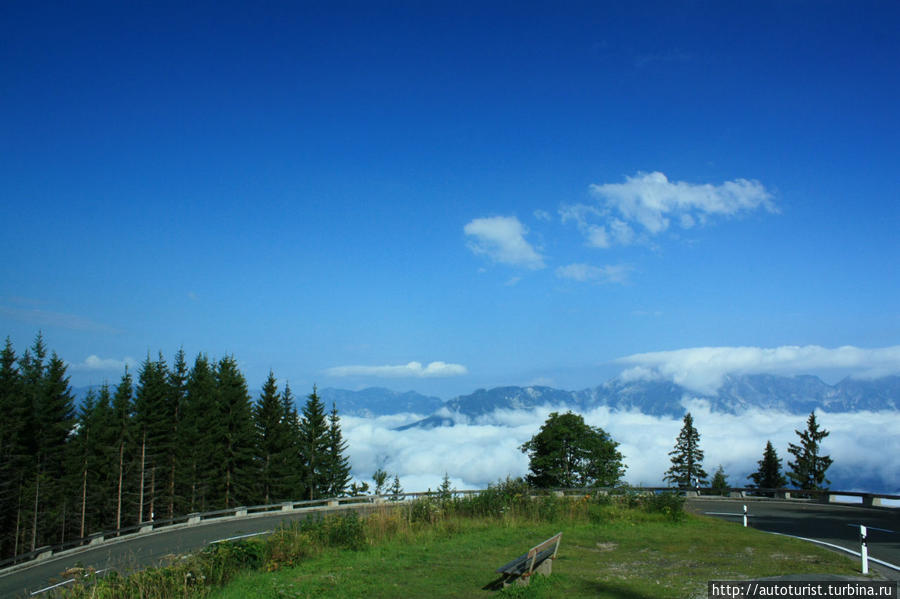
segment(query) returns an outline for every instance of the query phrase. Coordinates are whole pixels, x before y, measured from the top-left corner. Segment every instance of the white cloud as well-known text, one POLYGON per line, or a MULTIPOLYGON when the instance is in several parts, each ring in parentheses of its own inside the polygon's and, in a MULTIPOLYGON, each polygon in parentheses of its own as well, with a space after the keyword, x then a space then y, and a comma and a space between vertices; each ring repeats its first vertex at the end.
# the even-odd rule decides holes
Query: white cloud
POLYGON ((555 272, 557 277, 583 282, 614 283, 622 283, 626 282, 630 268, 623 265, 606 265, 601 267, 580 263, 574 263, 569 265, 558 267, 555 272))
POLYGON ((468 244, 469 249, 477 254, 484 254, 496 262, 516 266, 522 266, 532 269, 539 269, 544 267, 543 257, 525 238, 529 230, 514 216, 509 217, 497 216, 496 217, 476 218, 465 225, 463 233, 472 238, 468 244))
POLYGON ((533 216, 538 220, 548 222, 552 220, 552 217, 547 211, 538 209, 533 212, 533 216))
POLYGON ((414 361, 401 365, 367 366, 363 365, 356 365, 340 366, 329 368, 324 372, 328 375, 340 377, 353 376, 366 376, 388 378, 404 378, 409 377, 420 378, 443 377, 463 375, 468 372, 465 366, 458 364, 447 363, 440 361, 435 361, 424 366, 419 362, 414 361))
POLYGON ((847 370, 856 377, 870 378, 892 374, 900 374, 900 346, 870 349, 845 346, 831 349, 813 345, 803 346, 784 346, 773 348, 747 347, 703 347, 636 354, 617 359, 618 363, 635 365, 620 375, 630 379, 651 377, 668 379, 697 392, 711 394, 719 388, 727 374, 751 374, 756 373, 799 374, 822 369, 847 370))
POLYGON ((759 181, 738 179, 717 185, 669 181, 665 174, 659 172, 639 173, 622 183, 592 184, 589 191, 598 201, 597 205, 576 204, 563 206, 559 211, 563 222, 575 220, 588 246, 606 248, 615 245, 629 245, 666 231, 674 220, 682 229, 689 229, 699 224, 706 224, 713 217, 733 217, 759 209, 777 212, 772 195, 759 181), (641 232, 636 231, 634 227, 640 227, 641 232))
MULTIPOLYGON (((559 407, 544 406, 533 410, 499 410, 480 418, 476 422, 432 429, 392 430, 397 426, 414 422, 422 416, 407 414, 370 419, 342 417, 342 428, 348 441, 353 473, 357 478, 367 480, 378 466, 399 474, 406 491, 422 491, 437 488, 445 471, 449 474, 456 488, 480 488, 507 476, 524 476, 528 469, 528 458, 518 448, 536 433, 551 411, 560 411, 559 407)), ((900 426, 900 412, 833 414, 819 412, 816 419, 832 434, 822 442, 822 450, 835 460, 828 474, 834 488, 897 492, 900 478, 900 460, 872 460, 871 455, 900 455, 900 437, 895 432, 900 426)), ((705 401, 687 400, 684 405, 692 414, 701 437, 700 446, 705 452, 704 467, 710 475, 722 463, 731 484, 741 487, 747 483, 746 475, 755 470, 767 440, 771 440, 784 463, 788 462, 787 445, 798 441, 794 429, 804 429, 806 416, 772 411, 751 410, 738 415, 711 412, 705 401)), ((619 444, 627 466, 625 480, 632 484, 661 485, 663 475, 670 465, 668 454, 682 425, 680 418, 650 416, 637 412, 617 412, 601 407, 583 414, 587 423, 605 429, 619 444)))
POLYGON ((83 362, 75 364, 70 363, 69 367, 74 370, 83 371, 120 371, 124 370, 126 366, 132 369, 136 367, 137 362, 134 358, 126 357, 122 360, 111 358, 102 358, 92 354, 87 357, 83 362))

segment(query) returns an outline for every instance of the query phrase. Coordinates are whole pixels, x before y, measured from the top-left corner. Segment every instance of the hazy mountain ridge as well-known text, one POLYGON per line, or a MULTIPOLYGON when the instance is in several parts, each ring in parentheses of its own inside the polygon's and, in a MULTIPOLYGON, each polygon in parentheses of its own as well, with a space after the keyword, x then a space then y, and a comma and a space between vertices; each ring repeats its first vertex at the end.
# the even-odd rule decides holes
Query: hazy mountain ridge
POLYGON ((546 405, 564 407, 583 411, 605 406, 618 411, 636 411, 655 416, 681 417, 685 412, 682 402, 685 398, 697 398, 708 401, 712 411, 735 414, 751 409, 776 410, 794 414, 805 414, 817 409, 833 412, 900 410, 900 377, 893 376, 872 380, 845 379, 832 386, 812 375, 784 376, 763 374, 728 376, 715 395, 697 393, 670 381, 660 380, 644 380, 626 381, 616 378, 596 387, 579 391, 566 391, 543 386, 521 387, 511 386, 477 390, 471 394, 450 399, 437 413, 403 428, 447 426, 461 420, 472 421, 498 410, 531 409, 546 405))
MULTIPOLYGON (((686 398, 697 398, 708 401, 712 411, 735 414, 751 409, 775 410, 802 415, 816 409, 834 412, 900 410, 900 375, 868 380, 846 378, 831 386, 813 375, 784 376, 765 374, 727 376, 715 395, 697 393, 668 380, 624 380, 615 378, 595 387, 577 391, 563 390, 545 386, 506 386, 478 390, 446 401, 412 391, 400 392, 380 387, 372 387, 354 391, 334 388, 319 389, 319 395, 326 407, 336 403, 340 416, 373 417, 401 413, 425 414, 429 416, 402 428, 451 426, 458 421, 475 421, 499 410, 527 410, 547 405, 584 411, 603 406, 619 411, 636 411, 655 416, 681 417, 685 412, 681 402, 686 398)), ((79 406, 90 388, 97 391, 99 387, 73 388, 79 406)), ((299 410, 305 401, 305 396, 297 396, 295 401, 299 410)), ((252 390, 251 396, 255 402, 260 392, 252 390)))

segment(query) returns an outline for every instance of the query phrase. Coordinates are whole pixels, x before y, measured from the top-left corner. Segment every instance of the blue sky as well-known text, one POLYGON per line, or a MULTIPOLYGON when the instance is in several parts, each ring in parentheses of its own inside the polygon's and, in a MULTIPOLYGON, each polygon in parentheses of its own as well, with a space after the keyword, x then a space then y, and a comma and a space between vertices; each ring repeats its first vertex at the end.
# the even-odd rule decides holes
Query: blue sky
POLYGON ((735 370, 900 373, 900 103, 900 7, 893 2, 623 3, 195 3, 4 3, 0 10, 0 329, 22 352, 38 330, 71 366, 72 383, 116 382, 125 363, 159 351, 235 355, 253 387, 271 370, 296 389, 379 385, 448 397, 481 387, 541 383, 572 389, 599 384, 652 352, 670 367, 690 348, 756 348, 758 356, 735 370), (843 345, 859 349, 847 363, 843 345))

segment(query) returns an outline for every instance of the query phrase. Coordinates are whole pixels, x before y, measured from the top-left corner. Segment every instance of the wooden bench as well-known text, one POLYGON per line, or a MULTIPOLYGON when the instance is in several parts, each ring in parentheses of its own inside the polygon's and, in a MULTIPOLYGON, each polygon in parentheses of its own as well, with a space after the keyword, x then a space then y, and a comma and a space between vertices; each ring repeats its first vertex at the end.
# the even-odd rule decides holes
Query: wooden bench
POLYGON ((552 570, 552 562, 556 557, 562 534, 561 532, 533 547, 529 551, 495 570, 502 575, 503 588, 512 584, 525 585, 529 584, 532 574, 537 573, 544 575, 550 575, 552 570))

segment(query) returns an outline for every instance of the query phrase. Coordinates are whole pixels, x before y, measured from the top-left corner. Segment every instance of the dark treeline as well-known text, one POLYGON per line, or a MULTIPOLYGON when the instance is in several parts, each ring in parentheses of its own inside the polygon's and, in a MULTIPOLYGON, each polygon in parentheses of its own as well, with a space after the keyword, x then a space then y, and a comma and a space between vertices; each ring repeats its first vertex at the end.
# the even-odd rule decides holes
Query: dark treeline
POLYGON ((77 410, 64 363, 54 352, 50 356, 40 333, 31 347, 18 358, 8 337, 0 357, 0 559, 105 530, 110 530, 195 512, 298 499, 314 499, 345 494, 350 478, 350 467, 336 409, 327 413, 314 387, 299 415, 289 385, 279 389, 274 373, 270 373, 255 404, 233 356, 214 361, 200 353, 189 367, 183 351, 177 352, 170 366, 161 353, 155 360, 148 356, 133 376, 126 368, 118 383, 91 391, 77 410))

